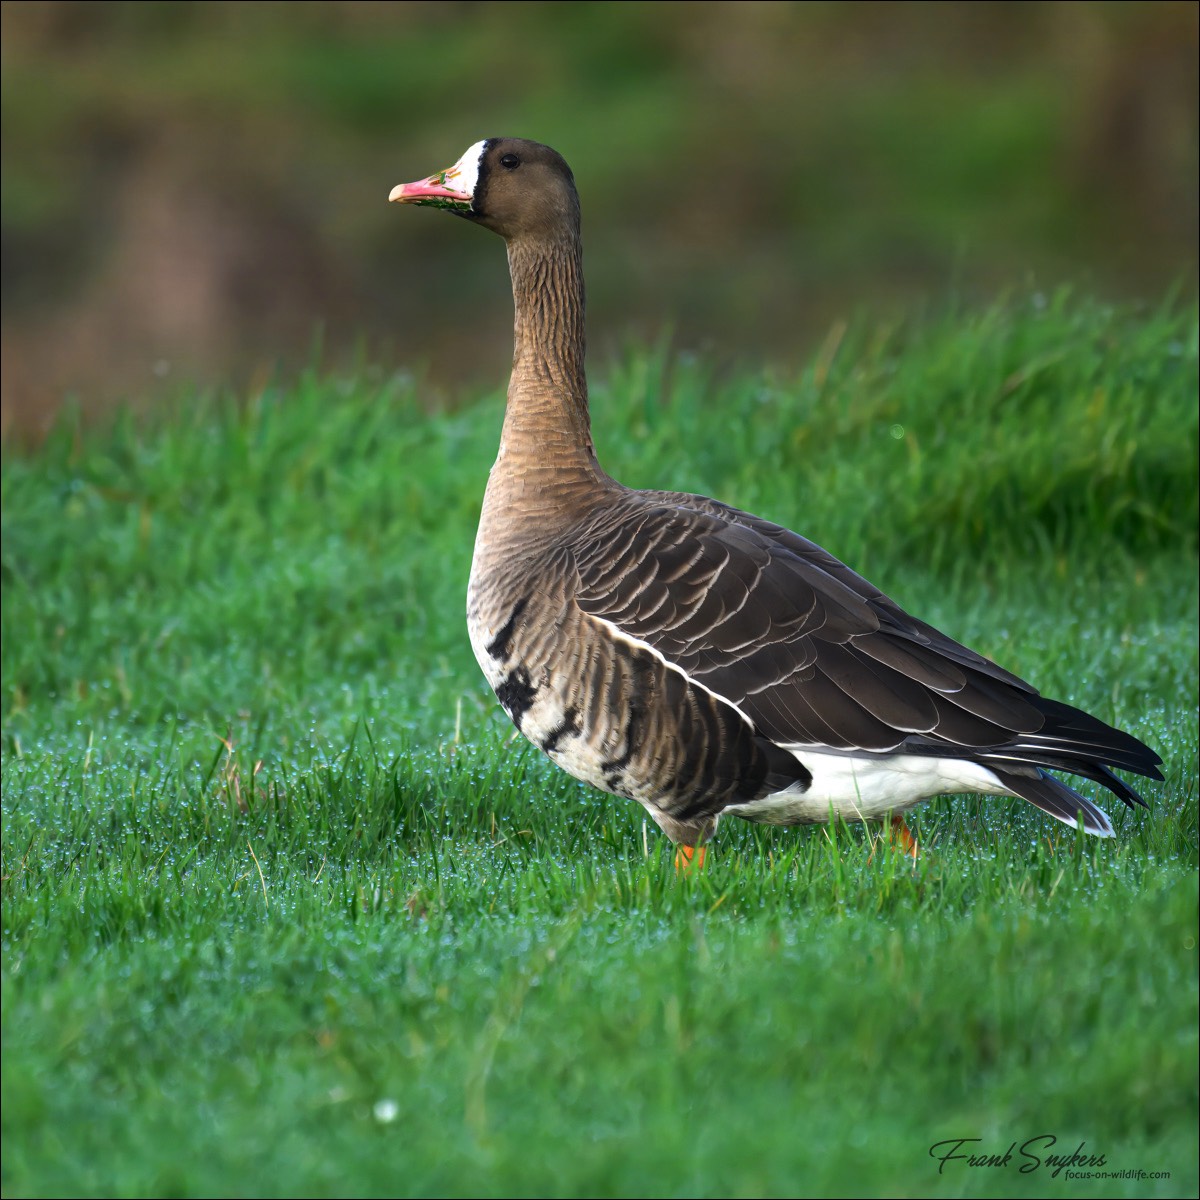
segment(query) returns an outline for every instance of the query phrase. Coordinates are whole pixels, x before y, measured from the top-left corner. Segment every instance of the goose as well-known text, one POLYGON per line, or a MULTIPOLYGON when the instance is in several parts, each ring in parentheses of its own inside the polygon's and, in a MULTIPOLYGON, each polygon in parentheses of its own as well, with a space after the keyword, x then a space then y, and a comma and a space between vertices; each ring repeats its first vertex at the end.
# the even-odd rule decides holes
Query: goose
POLYGON ((673 844, 681 871, 698 865, 722 815, 778 825, 876 820, 914 857, 918 849, 903 823, 903 812, 934 795, 965 793, 1021 797, 1059 821, 1103 838, 1115 832, 1104 810, 1048 772, 1062 772, 1098 782, 1131 807, 1146 803, 1112 768, 1159 780, 1161 758, 1140 740, 1068 704, 1043 697, 1030 684, 916 618, 817 544, 779 525, 701 495, 628 489, 603 472, 593 447, 585 370, 585 303, 579 199, 571 170, 557 151, 525 138, 489 138, 471 145, 451 168, 390 190, 389 201, 440 208, 499 234, 506 242, 515 308, 513 363, 499 448, 484 494, 467 593, 468 634, 480 667, 515 728, 568 773, 598 788, 639 802, 673 844))

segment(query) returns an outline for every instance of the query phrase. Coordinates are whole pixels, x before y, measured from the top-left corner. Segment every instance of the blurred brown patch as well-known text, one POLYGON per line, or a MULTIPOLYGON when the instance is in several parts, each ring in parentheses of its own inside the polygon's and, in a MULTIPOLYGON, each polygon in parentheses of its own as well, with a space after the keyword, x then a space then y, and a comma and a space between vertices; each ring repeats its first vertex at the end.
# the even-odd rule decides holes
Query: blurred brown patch
POLYGON ((244 379, 304 350, 321 323, 342 323, 353 310, 354 289, 322 244, 316 229, 278 192, 220 162, 204 162, 190 151, 187 137, 144 147, 117 181, 104 222, 107 229, 96 267, 64 302, 5 320, 3 328, 3 424, 6 434, 13 424, 35 432, 49 424, 62 396, 78 392, 91 410, 123 400, 141 406, 176 392, 180 380, 244 379))

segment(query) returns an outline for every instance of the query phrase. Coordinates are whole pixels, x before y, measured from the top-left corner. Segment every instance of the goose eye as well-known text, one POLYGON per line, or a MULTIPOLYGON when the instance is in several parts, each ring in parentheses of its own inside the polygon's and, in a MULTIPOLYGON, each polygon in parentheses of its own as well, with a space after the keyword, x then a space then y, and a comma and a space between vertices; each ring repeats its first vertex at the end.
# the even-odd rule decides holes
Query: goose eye
POLYGON ((506 154, 500 158, 500 164, 508 170, 513 170, 520 166, 521 162, 520 158, 513 154, 506 154))

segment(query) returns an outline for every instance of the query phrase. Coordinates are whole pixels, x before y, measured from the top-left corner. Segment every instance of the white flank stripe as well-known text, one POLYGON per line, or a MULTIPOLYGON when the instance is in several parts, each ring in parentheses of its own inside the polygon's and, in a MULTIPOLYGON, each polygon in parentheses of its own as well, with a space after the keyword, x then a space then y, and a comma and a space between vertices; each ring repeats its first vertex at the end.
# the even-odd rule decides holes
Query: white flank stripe
POLYGON ((749 727, 752 731, 756 730, 754 722, 735 702, 711 689, 691 676, 682 668, 666 659, 656 648, 644 641, 629 634, 609 620, 584 611, 584 616, 607 629, 614 638, 628 645, 644 650, 659 661, 666 667, 682 676, 689 685, 708 694, 734 710, 749 727))

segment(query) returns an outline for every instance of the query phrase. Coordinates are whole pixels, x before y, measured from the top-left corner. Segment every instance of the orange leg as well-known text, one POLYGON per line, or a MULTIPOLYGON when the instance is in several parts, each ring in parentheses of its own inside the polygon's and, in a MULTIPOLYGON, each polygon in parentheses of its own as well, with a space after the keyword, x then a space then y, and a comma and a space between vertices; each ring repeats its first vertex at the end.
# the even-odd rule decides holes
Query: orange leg
POLYGON ((907 827, 902 814, 893 814, 891 818, 889 838, 892 843, 900 845, 906 855, 910 855, 914 860, 918 858, 920 853, 917 842, 907 827))
POLYGON ((675 866, 678 874, 685 875, 703 868, 706 855, 706 846, 702 845, 698 847, 692 846, 680 845, 675 856, 675 866))

